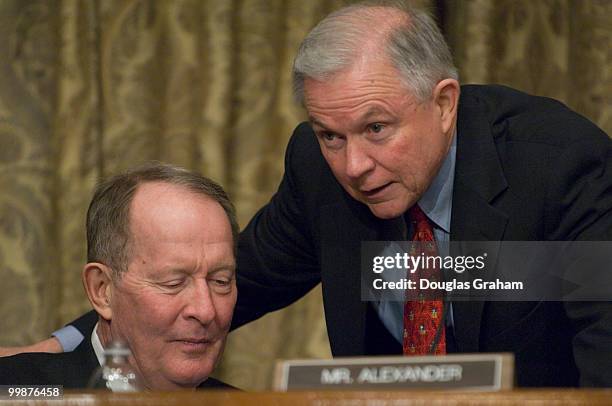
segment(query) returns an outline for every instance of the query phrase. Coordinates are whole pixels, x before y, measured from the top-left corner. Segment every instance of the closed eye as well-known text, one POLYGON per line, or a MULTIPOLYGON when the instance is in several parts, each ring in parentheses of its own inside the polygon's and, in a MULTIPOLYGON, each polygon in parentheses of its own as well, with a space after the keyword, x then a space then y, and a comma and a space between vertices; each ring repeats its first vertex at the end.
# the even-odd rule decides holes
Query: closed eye
POLYGON ((210 282, 212 282, 218 285, 222 286, 226 286, 231 284, 231 280, 221 279, 214 279, 210 282))
POLYGON ((180 287, 183 286, 184 282, 184 280, 172 280, 174 281, 170 281, 162 283, 160 285, 165 288, 171 289, 175 289, 180 287))
POLYGON ((233 278, 225 277, 213 277, 208 280, 209 287, 215 293, 223 295, 231 293, 233 289, 233 278))

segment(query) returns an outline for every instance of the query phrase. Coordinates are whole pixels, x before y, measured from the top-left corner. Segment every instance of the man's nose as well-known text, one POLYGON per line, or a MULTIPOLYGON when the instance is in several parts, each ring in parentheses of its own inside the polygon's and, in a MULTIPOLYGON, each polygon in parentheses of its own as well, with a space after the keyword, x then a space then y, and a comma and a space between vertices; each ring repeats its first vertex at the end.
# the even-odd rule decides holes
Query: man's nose
POLYGON ((190 295, 186 295, 186 299, 188 302, 185 308, 185 317, 196 319, 202 324, 206 325, 215 319, 216 313, 216 309, 213 300, 211 291, 206 281, 196 281, 191 288, 192 291, 190 295))
POLYGON ((345 151, 346 155, 346 175, 354 180, 358 179, 370 171, 375 168, 375 163, 369 154, 367 146, 362 145, 361 140, 348 140, 345 151))

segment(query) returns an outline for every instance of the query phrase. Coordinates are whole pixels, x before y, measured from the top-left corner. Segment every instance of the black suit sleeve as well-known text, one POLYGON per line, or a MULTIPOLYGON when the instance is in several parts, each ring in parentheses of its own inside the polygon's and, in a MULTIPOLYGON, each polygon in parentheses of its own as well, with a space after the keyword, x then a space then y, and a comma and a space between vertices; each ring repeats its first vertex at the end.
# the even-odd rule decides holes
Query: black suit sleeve
POLYGON ((78 318, 70 322, 69 324, 75 327, 85 337, 92 332, 93 328, 98 320, 98 314, 93 310, 92 310, 82 315, 78 318))
POLYGON ((237 273, 238 299, 233 321, 234 329, 267 313, 284 307, 299 299, 320 282, 320 271, 313 238, 305 208, 304 187, 300 182, 295 169, 296 161, 304 161, 307 157, 298 140, 312 135, 306 125, 301 125, 296 130, 288 146, 285 159, 285 173, 278 190, 269 203, 259 210, 242 233, 239 240, 237 259, 237 273))
MULTIPOLYGON (((581 165, 573 167, 574 171, 583 175, 569 184, 561 202, 564 206, 565 218, 560 224, 569 222, 574 225, 572 230, 577 240, 592 241, 612 241, 612 142, 606 137, 597 146, 597 152, 581 160, 581 165), (575 209, 580 206, 588 208, 581 212, 575 209)), ((580 373, 580 386, 612 387, 612 302, 568 302, 565 304, 567 315, 572 321, 576 330, 576 334, 573 341, 574 357, 580 373)), ((574 146, 573 156, 577 151, 585 156, 583 143, 574 146)), ((602 274, 602 281, 609 281, 612 277, 602 274)), ((610 267, 602 272, 612 272, 610 267)))
MULTIPOLYGON (((545 215, 555 215, 559 217, 548 223, 558 225, 550 231, 551 239, 589 241, 612 241, 612 141, 600 130, 586 120, 582 123, 558 123, 574 129, 580 133, 581 139, 569 145, 559 157, 556 173, 548 189, 548 205, 545 215)), ((572 342, 575 362, 580 372, 580 386, 595 386, 612 387, 612 302, 601 301, 595 302, 581 302, 569 301, 564 304, 566 312, 573 325, 575 334, 572 342)), ((599 276, 604 281, 609 281, 612 277, 606 274, 612 271, 609 266, 599 276)), ((578 266, 574 271, 579 272, 585 271, 578 266)))

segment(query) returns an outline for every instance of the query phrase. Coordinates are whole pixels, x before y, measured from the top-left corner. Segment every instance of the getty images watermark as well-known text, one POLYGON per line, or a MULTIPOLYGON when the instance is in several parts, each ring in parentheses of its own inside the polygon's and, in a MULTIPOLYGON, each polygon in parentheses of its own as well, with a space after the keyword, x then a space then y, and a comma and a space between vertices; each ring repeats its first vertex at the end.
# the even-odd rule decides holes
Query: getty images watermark
POLYGON ((378 241, 362 243, 361 258, 362 299, 368 301, 395 301, 437 299, 443 296, 450 300, 477 300, 530 301, 534 300, 569 301, 605 301, 612 299, 612 241, 585 242, 516 241, 508 242, 493 241, 479 242, 442 242, 378 241))

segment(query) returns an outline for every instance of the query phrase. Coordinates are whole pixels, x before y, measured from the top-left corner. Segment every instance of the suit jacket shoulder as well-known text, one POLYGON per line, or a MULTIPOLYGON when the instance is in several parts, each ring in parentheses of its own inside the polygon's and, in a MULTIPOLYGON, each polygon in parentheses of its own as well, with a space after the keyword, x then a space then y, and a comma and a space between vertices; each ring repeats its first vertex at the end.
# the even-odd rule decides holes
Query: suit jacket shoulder
POLYGON ((610 213, 612 209, 612 192, 608 186, 612 177, 612 143, 605 133, 587 119, 569 109, 560 102, 548 98, 532 96, 503 86, 472 86, 463 86, 459 107, 456 172, 451 231, 453 238, 458 240, 471 238, 497 240, 541 240, 610 239, 610 213), (490 233, 492 223, 486 222, 478 230, 466 223, 481 216, 481 211, 471 203, 479 200, 505 216, 506 222, 503 227, 497 222, 496 232, 490 233))

